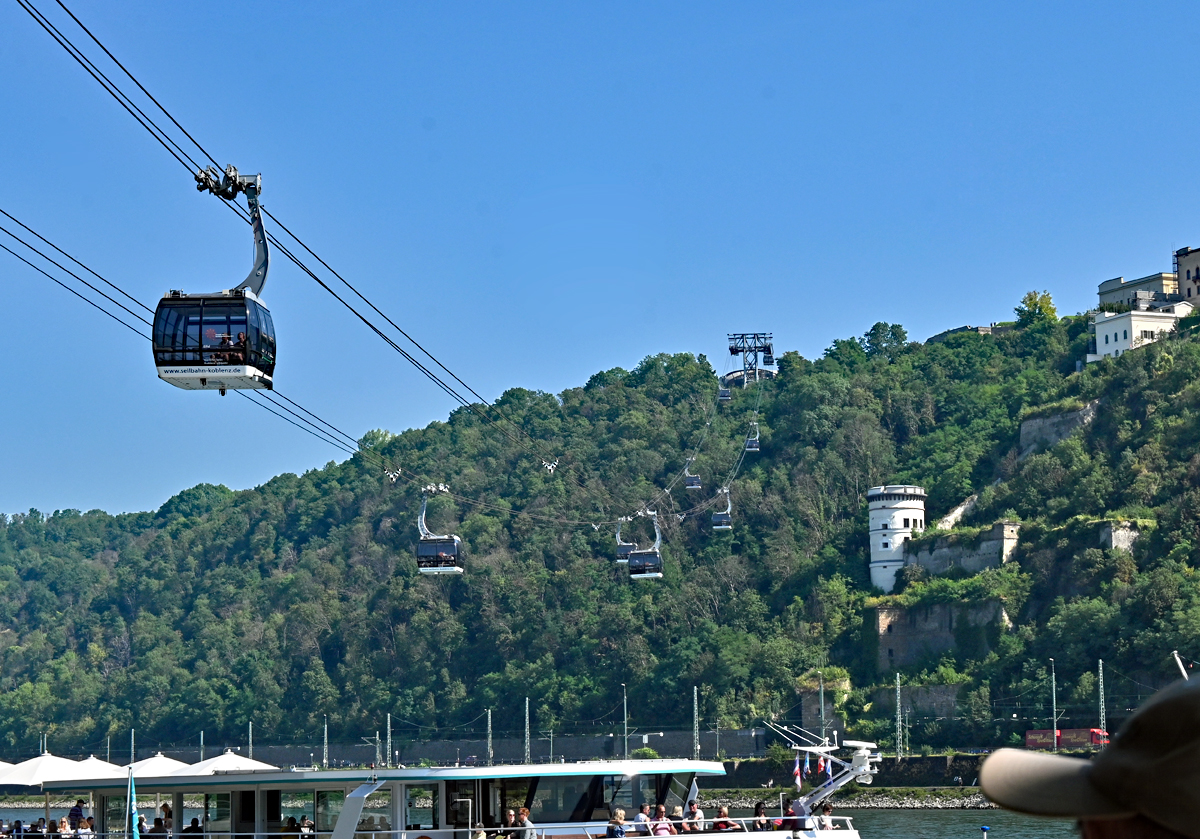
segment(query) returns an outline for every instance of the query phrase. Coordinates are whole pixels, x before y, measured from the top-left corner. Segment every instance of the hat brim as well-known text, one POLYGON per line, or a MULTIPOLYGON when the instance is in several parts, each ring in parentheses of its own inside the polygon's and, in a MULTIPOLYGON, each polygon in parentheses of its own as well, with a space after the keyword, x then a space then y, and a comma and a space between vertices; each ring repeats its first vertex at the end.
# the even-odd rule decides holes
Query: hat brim
POLYGON ((999 750, 984 761, 979 776, 980 787, 987 797, 1004 808, 1033 815, 1080 818, 1115 818, 1135 815, 1134 811, 1102 795, 1089 781, 1092 765, 1088 760, 1005 748, 999 750))

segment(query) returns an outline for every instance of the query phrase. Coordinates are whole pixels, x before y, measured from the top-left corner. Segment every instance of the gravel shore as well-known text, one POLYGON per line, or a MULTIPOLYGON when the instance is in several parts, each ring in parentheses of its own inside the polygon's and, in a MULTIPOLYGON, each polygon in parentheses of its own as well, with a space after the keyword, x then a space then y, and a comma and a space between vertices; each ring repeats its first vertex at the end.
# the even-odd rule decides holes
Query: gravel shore
MULTIPOLYGON (((898 789, 890 790, 866 791, 847 796, 834 795, 831 800, 838 809, 962 809, 979 810, 997 808, 980 793, 967 793, 957 790, 924 790, 898 789)), ((752 810, 758 801, 767 801, 769 811, 777 814, 779 803, 779 789, 761 791, 717 791, 710 797, 701 790, 701 805, 707 811, 714 811, 719 806, 727 806, 733 809, 752 810)))

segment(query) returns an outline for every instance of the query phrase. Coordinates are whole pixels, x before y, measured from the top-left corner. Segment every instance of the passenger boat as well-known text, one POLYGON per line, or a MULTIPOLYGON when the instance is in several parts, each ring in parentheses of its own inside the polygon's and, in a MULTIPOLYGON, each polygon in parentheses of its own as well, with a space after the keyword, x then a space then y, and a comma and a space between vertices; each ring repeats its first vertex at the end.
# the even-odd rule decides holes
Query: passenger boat
MULTIPOLYGON (((625 810, 628 837, 639 836, 632 822, 642 803, 664 804, 668 813, 697 796, 696 778, 726 774, 722 763, 698 760, 657 759, 511 765, 365 769, 267 768, 193 774, 190 766, 165 775, 136 777, 135 804, 152 825, 155 800, 168 802, 176 815, 173 834, 193 832, 217 839, 267 839, 307 833, 314 839, 477 839, 479 834, 507 839, 500 826, 508 809, 529 808, 535 838, 596 839, 604 836, 613 810, 625 810), (195 808, 185 811, 184 801, 201 802, 199 830, 185 830, 195 808)), ((99 837, 127 837, 128 787, 125 778, 46 782, 42 787, 50 794, 91 794, 99 837)), ((818 829, 816 820, 783 818, 778 799, 773 804, 769 831, 756 833, 766 839, 858 839, 849 818, 835 817, 836 831, 818 829)), ((802 800, 815 804, 852 779, 869 781, 879 757, 858 746, 849 762, 833 758, 840 770, 802 800)), ((714 812, 705 812, 705 833, 712 834, 714 812)), ((836 746, 808 746, 828 758, 836 746)), ((753 819, 732 819, 750 833, 753 819)))

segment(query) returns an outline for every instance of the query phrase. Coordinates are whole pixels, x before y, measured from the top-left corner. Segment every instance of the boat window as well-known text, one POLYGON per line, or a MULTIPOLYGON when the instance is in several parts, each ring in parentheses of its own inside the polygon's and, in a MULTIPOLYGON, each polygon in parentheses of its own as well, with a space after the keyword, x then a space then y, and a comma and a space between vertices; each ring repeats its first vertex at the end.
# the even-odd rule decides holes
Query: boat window
POLYGON ((677 773, 669 775, 659 775, 658 800, 653 803, 665 805, 668 813, 672 812, 673 806, 685 806, 689 796, 691 785, 695 777, 695 773, 677 773))
POLYGON ((407 785, 406 789, 405 812, 405 822, 408 830, 438 830, 438 796, 437 785, 407 785))
POLYGON ((218 793, 204 795, 204 811, 203 820, 206 834, 228 834, 231 830, 231 806, 229 793, 218 793))
POLYGON ((105 827, 111 833, 124 831, 126 823, 126 796, 106 796, 103 806, 103 810, 105 817, 105 827))
POLYGON ((315 822, 314 801, 314 792, 289 792, 283 802, 283 819, 285 827, 284 833, 296 833, 297 829, 291 827, 288 821, 289 817, 294 818, 299 825, 306 819, 315 822))
POLYGON ((332 832, 344 804, 345 795, 344 791, 319 791, 316 795, 316 832, 332 832))
POLYGON ((448 827, 452 826, 463 828, 470 827, 472 821, 478 822, 482 820, 482 815, 479 810, 475 796, 475 780, 447 781, 446 786, 448 827))
POLYGON ((264 814, 267 832, 277 834, 281 832, 283 827, 282 798, 281 790, 275 789, 262 790, 264 814))
POLYGON ((483 819, 488 826, 497 826, 503 822, 503 818, 508 810, 516 811, 527 804, 529 792, 529 778, 508 778, 484 781, 485 787, 484 795, 487 808, 483 819))
POLYGON ((250 839, 249 835, 256 832, 256 794, 254 790, 243 790, 236 793, 237 810, 235 815, 236 829, 240 835, 245 835, 250 839))
POLYGON ((538 780, 530 807, 531 819, 536 823, 561 822, 583 820, 588 817, 587 807, 589 803, 588 786, 589 776, 542 776, 538 780))
POLYGON ((391 795, 391 790, 386 788, 372 793, 365 799, 363 808, 357 828, 359 832, 371 833, 377 831, 390 831, 391 795))

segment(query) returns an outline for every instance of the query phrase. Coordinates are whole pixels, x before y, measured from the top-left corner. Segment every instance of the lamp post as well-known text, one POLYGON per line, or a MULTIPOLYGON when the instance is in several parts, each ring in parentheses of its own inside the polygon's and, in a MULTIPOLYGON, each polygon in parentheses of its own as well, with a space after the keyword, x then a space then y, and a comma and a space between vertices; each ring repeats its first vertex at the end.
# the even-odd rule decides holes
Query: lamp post
POLYGON ((621 683, 623 696, 623 718, 624 722, 623 753, 624 759, 628 759, 628 720, 627 697, 627 688, 625 683, 621 683))

